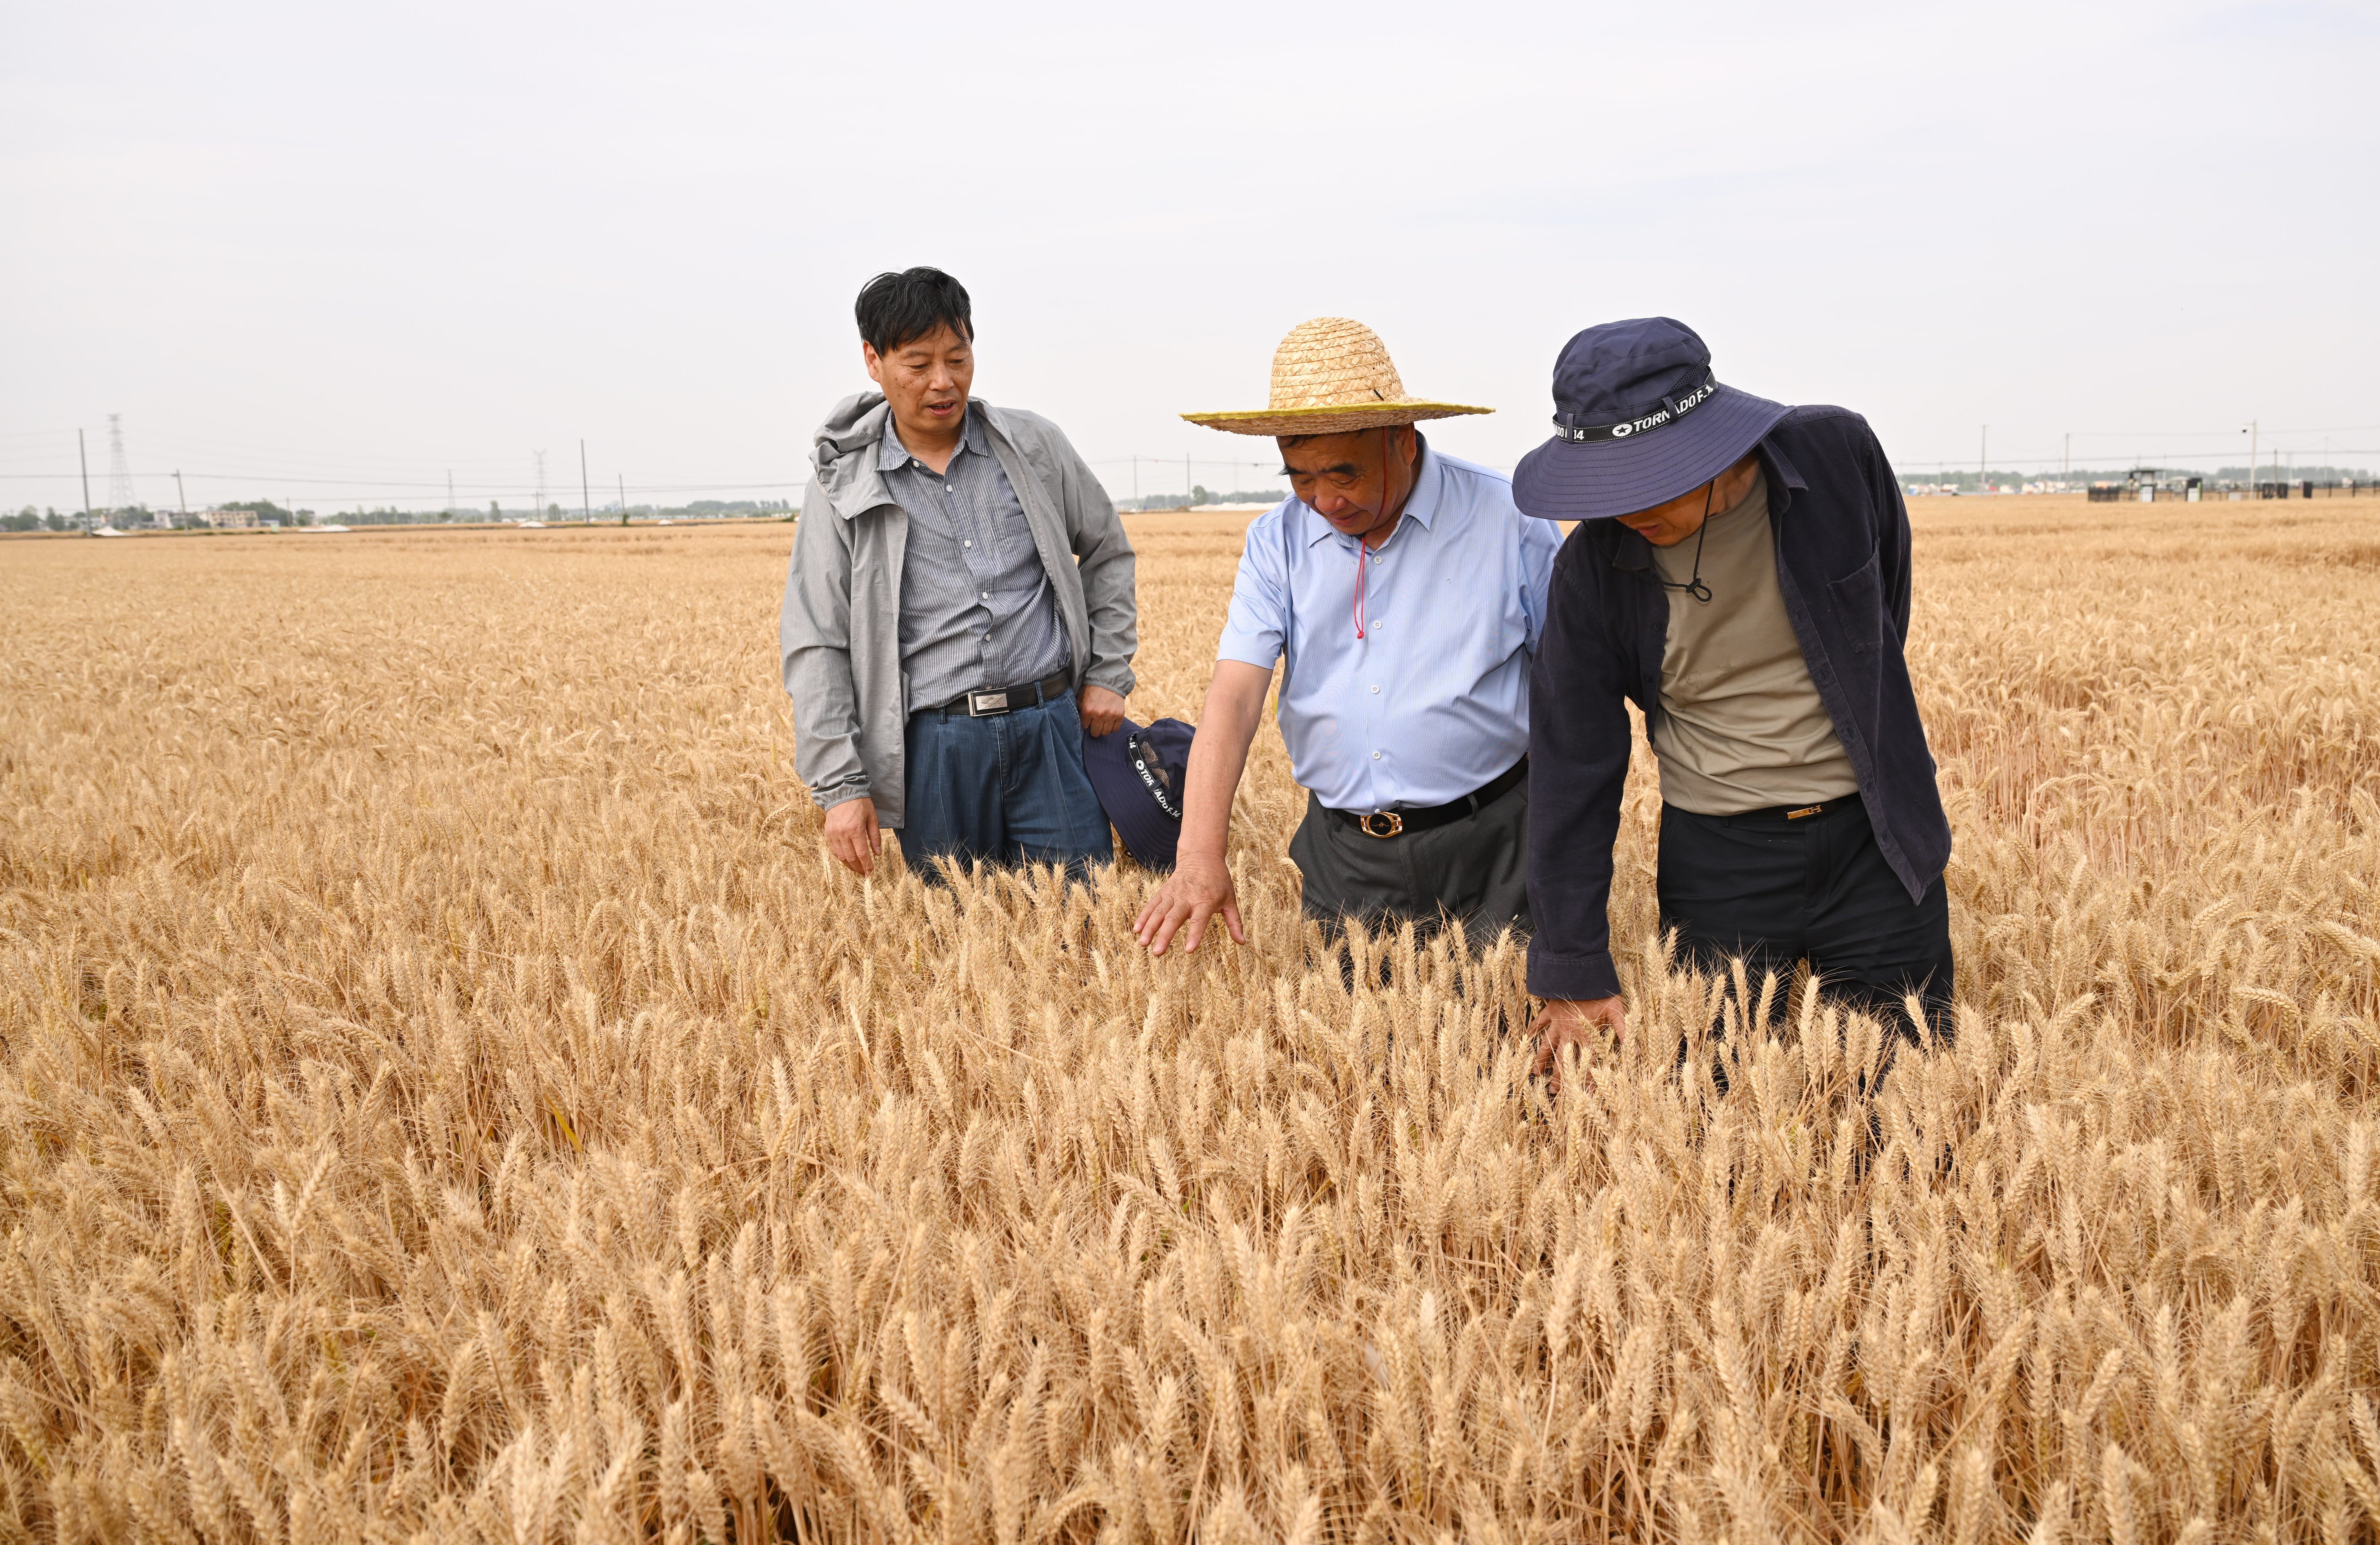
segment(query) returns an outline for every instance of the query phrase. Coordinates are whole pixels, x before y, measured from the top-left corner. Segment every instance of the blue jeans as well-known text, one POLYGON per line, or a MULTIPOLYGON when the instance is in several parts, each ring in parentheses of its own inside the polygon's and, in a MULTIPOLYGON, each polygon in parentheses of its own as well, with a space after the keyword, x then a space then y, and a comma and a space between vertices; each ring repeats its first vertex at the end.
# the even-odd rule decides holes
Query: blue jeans
POLYGON ((948 855, 965 864, 979 858, 1002 866, 1058 862, 1077 881, 1086 878, 1089 864, 1112 861, 1111 827, 1082 764, 1083 727, 1072 691, 1035 707, 985 719, 930 712, 911 715, 906 727, 905 816, 900 840, 908 865, 932 882, 940 882, 934 861, 948 855))

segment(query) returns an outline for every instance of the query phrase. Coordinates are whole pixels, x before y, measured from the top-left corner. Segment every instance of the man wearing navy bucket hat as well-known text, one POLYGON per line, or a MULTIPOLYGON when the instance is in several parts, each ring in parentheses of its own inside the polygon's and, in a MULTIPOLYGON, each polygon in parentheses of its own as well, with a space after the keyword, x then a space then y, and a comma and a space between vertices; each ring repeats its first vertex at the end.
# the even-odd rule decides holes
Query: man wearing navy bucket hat
POLYGON ((1580 522, 1558 557, 1532 684, 1528 888, 1535 922, 1527 984, 1548 1006, 1539 1022, 1538 1068, 1555 1071, 1561 1048, 1627 1026, 1606 915, 1631 739, 1625 702, 1640 707, 1659 764, 1662 802, 1657 889, 1661 917, 1687 964, 1712 970, 1742 957, 1752 983, 1807 958, 1825 992, 1894 1023, 1913 993, 1937 1036, 1949 1034, 1953 968, 1943 875, 1951 840, 1902 650, 1910 618, 1910 526, 1892 469, 1864 419, 1840 407, 1785 407, 1716 381, 1706 344, 1682 322, 1656 317, 1601 324, 1572 336, 1554 367, 1555 435, 1519 464, 1512 494, 1525 515, 1580 522))

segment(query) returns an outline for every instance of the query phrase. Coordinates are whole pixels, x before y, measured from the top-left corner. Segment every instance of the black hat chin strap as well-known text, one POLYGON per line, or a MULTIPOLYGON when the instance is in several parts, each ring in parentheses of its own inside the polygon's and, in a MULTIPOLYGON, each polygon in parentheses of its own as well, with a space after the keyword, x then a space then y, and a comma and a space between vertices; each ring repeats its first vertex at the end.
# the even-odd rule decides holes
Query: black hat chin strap
POLYGON ((1663 589, 1682 590, 1702 604, 1707 604, 1713 600, 1713 592, 1708 585, 1700 579, 1699 567, 1704 543, 1706 539, 1712 500, 1715 494, 1716 480, 1715 476, 1706 486, 1706 503, 1703 520, 1698 529, 1693 575, 1689 581, 1681 583, 1659 578, 1658 567, 1656 571, 1657 581, 1663 589))

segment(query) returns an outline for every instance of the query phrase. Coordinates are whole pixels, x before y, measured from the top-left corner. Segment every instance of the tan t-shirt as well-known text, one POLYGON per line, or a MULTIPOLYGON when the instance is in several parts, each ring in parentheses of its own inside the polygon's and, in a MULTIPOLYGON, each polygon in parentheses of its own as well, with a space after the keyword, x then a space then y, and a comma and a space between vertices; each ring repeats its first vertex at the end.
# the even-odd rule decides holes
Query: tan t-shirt
MULTIPOLYGON (((1682 590, 1670 590, 1661 685, 1663 716, 1653 736, 1664 802, 1697 814, 1723 815, 1781 805, 1815 803, 1856 791, 1853 771, 1812 679, 1780 593, 1764 469, 1741 505, 1706 523, 1699 571, 1713 598, 1706 604, 1682 590)), ((1660 578, 1682 586, 1695 573, 1696 537, 1653 553, 1660 578)))

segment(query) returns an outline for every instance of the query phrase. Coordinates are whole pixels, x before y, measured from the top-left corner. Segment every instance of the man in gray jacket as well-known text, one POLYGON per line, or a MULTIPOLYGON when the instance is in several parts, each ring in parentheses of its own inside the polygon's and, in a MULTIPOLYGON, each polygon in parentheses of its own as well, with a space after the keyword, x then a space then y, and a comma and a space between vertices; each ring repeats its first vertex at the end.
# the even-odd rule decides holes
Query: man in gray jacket
POLYGON ((818 431, 781 614, 783 681, 795 707, 796 771, 824 811, 828 851, 858 875, 872 873, 884 826, 902 831, 905 857, 929 878, 940 857, 1005 864, 1062 862, 1075 877, 1112 858, 1109 825, 1082 765, 1082 735, 1105 736, 1121 724, 1137 642, 1134 554, 1111 501, 1062 433, 1042 417, 971 399, 973 331, 967 292, 947 274, 922 266, 870 280, 856 305, 866 368, 881 390, 844 398, 818 431))

